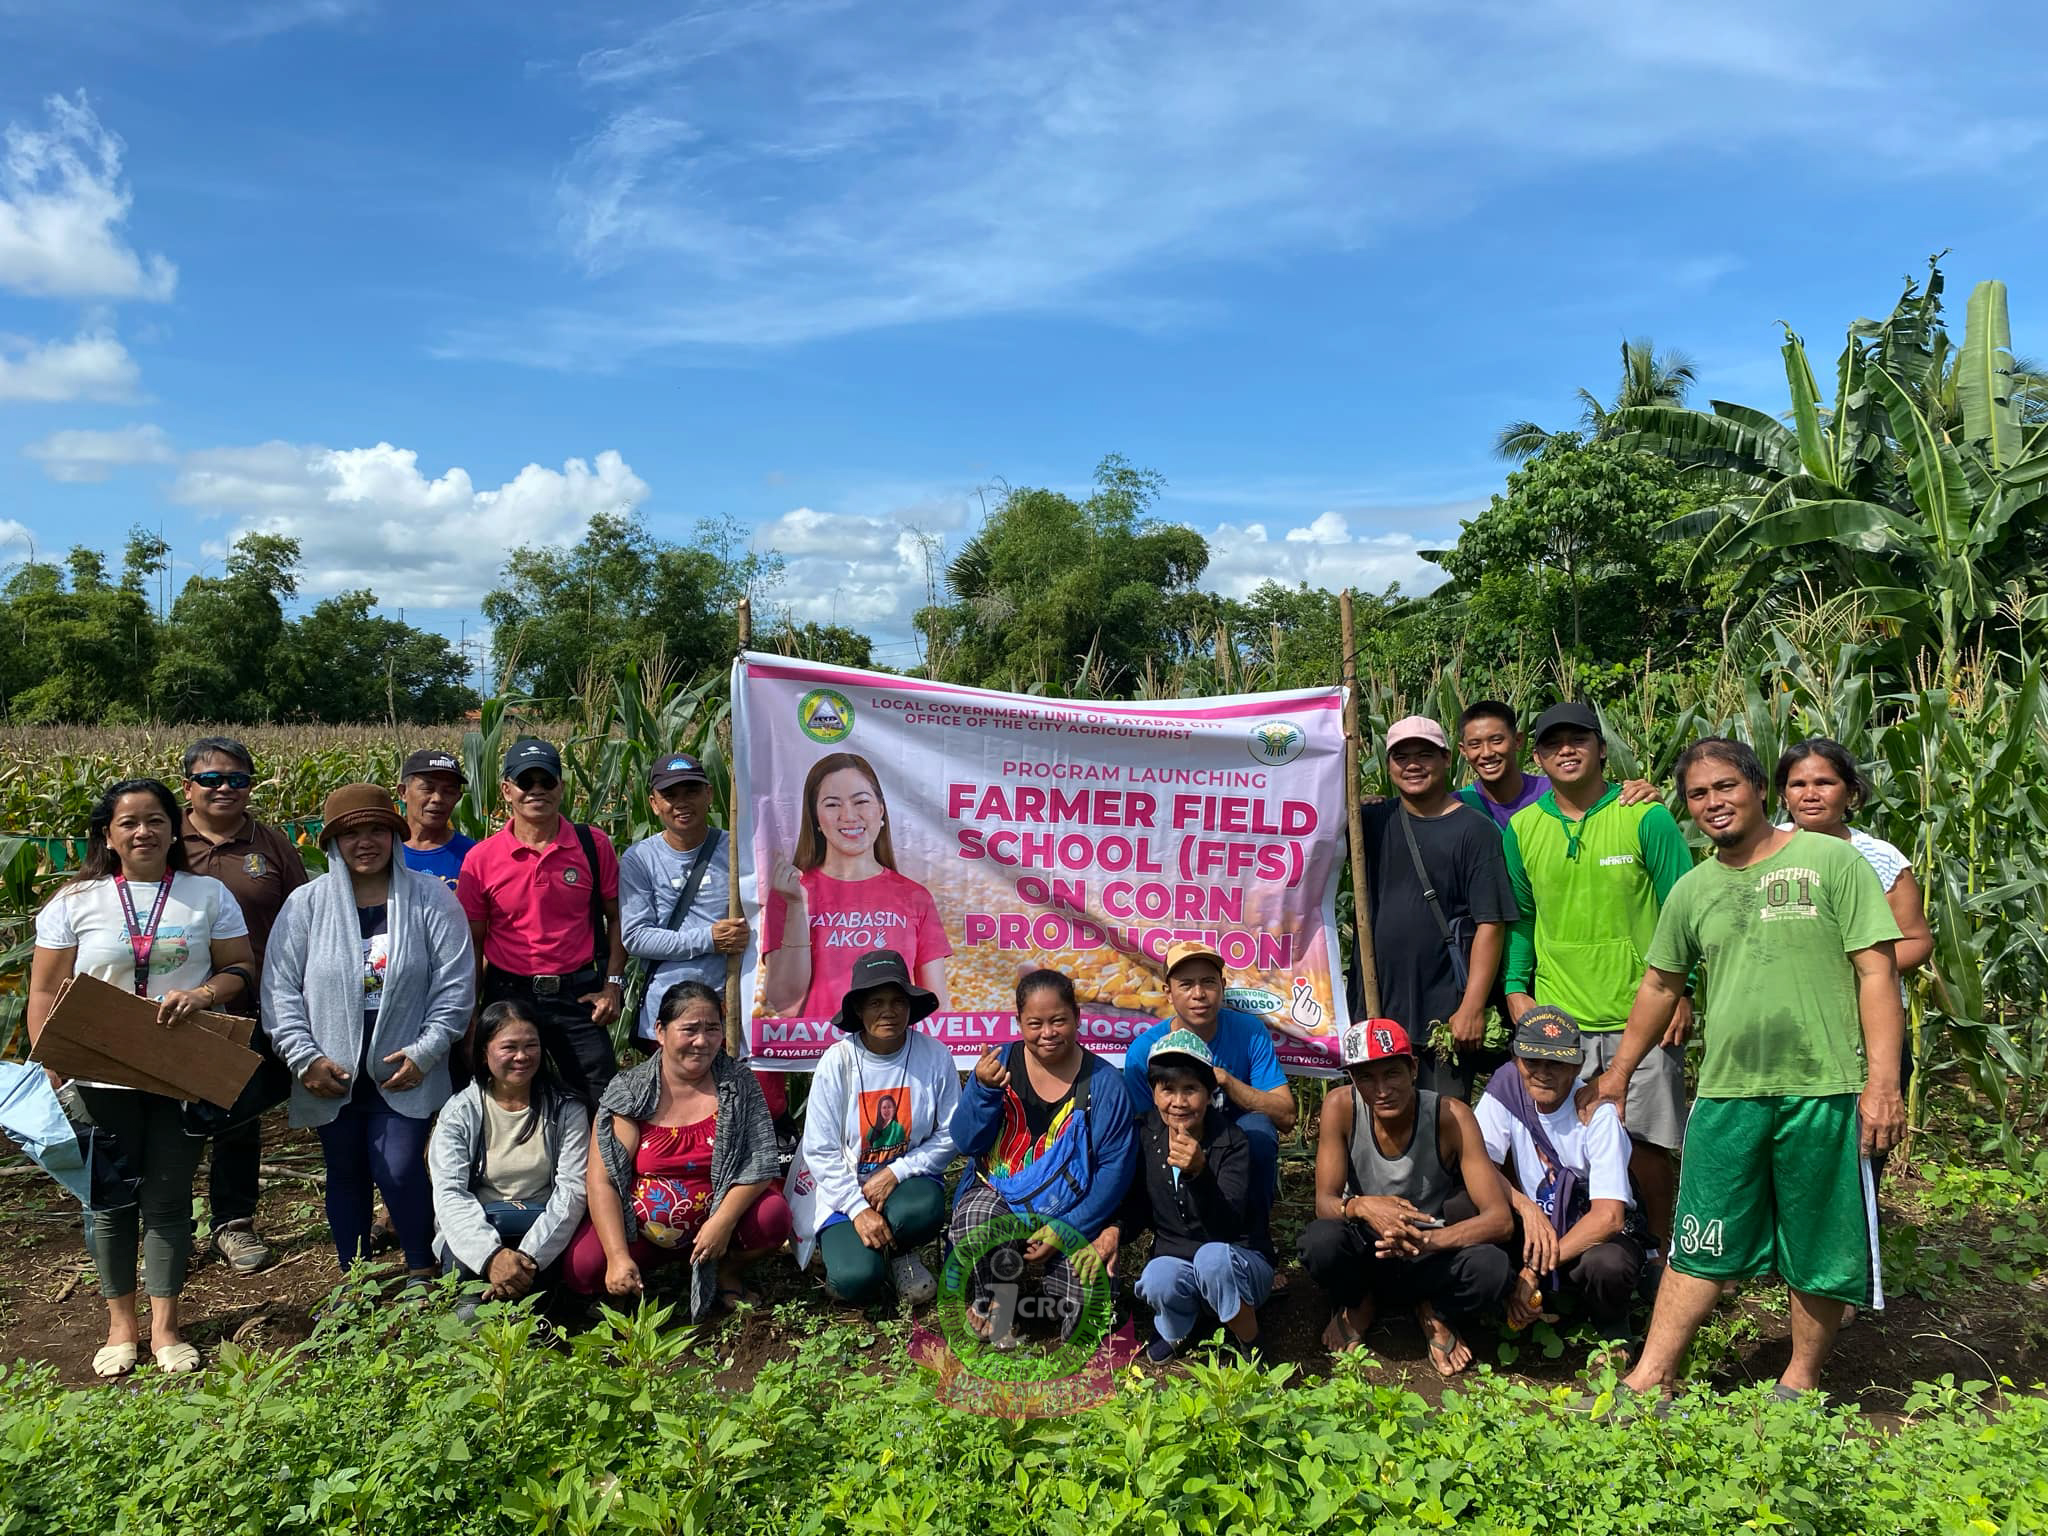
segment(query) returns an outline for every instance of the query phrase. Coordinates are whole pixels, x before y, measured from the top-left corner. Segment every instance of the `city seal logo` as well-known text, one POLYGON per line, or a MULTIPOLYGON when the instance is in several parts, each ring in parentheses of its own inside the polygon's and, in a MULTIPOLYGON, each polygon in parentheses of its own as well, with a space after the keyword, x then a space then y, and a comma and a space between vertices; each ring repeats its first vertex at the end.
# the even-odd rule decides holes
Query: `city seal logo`
POLYGON ((572 885, 577 884, 581 878, 580 872, 572 867, 563 871, 562 878, 565 883, 572 885))
POLYGON ((853 727, 853 705, 844 695, 829 689, 814 689, 803 696, 798 707, 799 726, 808 738, 822 745, 835 745, 847 739, 853 727))
POLYGON ((267 872, 268 866, 262 854, 253 852, 245 856, 243 863, 245 873, 252 878, 260 878, 267 872))
POLYGON ((1294 723, 1284 720, 1272 720, 1254 727, 1250 732, 1248 746, 1254 759, 1269 766, 1281 766, 1292 762, 1301 755, 1306 745, 1306 734, 1294 723))

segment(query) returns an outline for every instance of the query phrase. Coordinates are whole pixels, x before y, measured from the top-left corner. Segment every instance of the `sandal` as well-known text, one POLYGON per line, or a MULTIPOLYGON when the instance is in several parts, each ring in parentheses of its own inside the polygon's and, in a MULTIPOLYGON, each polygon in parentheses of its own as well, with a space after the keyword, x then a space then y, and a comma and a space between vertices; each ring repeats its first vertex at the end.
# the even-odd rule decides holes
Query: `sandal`
POLYGON ((160 1370, 168 1374, 184 1374, 193 1372, 199 1369, 201 1362, 200 1353, 194 1345, 182 1340, 153 1351, 154 1360, 160 1370))
POLYGON ((130 1373, 136 1367, 138 1348, 134 1342, 106 1344, 96 1352, 91 1363, 94 1375, 107 1379, 114 1379, 130 1373))

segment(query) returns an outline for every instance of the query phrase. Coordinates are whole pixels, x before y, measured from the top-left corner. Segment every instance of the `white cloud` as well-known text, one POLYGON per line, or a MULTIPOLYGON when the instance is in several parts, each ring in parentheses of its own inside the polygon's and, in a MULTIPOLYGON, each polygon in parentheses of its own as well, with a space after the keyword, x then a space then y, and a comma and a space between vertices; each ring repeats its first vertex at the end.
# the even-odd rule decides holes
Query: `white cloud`
POLYGON ((5 152, 0 157, 0 287, 39 297, 161 300, 170 298, 177 281, 176 267, 160 254, 142 256, 124 241, 120 228, 126 219, 132 198, 120 174, 124 142, 100 124, 82 90, 74 99, 55 94, 46 100, 47 126, 39 131, 11 121, 4 133, 5 152))
POLYGON ((909 503, 888 511, 825 513, 806 507, 795 508, 757 527, 751 540, 756 551, 780 553, 787 564, 773 600, 799 622, 836 623, 865 631, 884 645, 908 639, 911 617, 928 599, 928 574, 943 580, 944 548, 938 548, 928 571, 926 540, 958 525, 965 507, 962 501, 933 499, 909 503))
POLYGON ((29 338, 0 335, 0 402, 58 403, 77 400, 112 402, 133 398, 140 372, 123 345, 109 331, 84 332, 67 342, 38 343, 29 338))
POLYGON ((1459 521, 1472 517, 1487 504, 1482 500, 1403 509, 1326 510, 1307 524, 1275 530, 1263 522, 1222 523, 1204 532, 1212 557, 1201 586, 1226 596, 1243 599, 1264 581, 1276 581, 1290 587, 1302 582, 1329 590, 1378 592, 1397 582, 1405 594, 1418 595, 1439 586, 1446 577, 1438 567, 1419 558, 1420 549, 1445 547, 1456 539, 1459 521), (1352 533, 1352 523, 1364 519, 1399 528, 1379 533, 1352 533), (1420 535, 1408 530, 1419 527, 1428 531, 1420 535))
MULTIPOLYGON (((1276 0, 1259 7, 1140 0, 1114 7, 966 0, 945 9, 861 6, 841 0, 754 0, 687 10, 608 38, 576 65, 596 115, 590 132, 566 155, 556 188, 560 238, 587 278, 586 294, 568 304, 457 330, 444 350, 593 367, 666 347, 775 345, 958 316, 1053 311, 1150 326, 1186 313, 1171 280, 1175 269, 1294 250, 1344 251, 1587 166, 1635 162, 1661 173, 1675 153, 1711 143, 1723 158, 1819 139, 1981 145, 1980 176, 2010 169, 2048 127, 2048 118, 1988 117, 1994 103, 2030 102, 2024 90, 1964 90, 1941 45, 1892 46, 1922 30, 1903 6, 1874 0, 1849 39, 1821 6, 1730 0, 1698 19, 1611 0, 1362 5, 1353 0, 1276 0)), ((1674 280, 1697 288, 1719 274, 1696 264, 1674 280)))
POLYGON ((168 437, 161 428, 150 424, 137 424, 111 430, 72 429, 60 431, 23 449, 26 456, 40 463, 47 478, 60 482, 79 483, 105 481, 117 467, 171 463, 177 458, 168 437))
POLYGON ((37 545, 34 535, 27 526, 13 519, 0 518, 0 568, 27 558, 37 545))
POLYGON ((559 471, 530 464, 497 489, 476 489, 467 470, 453 467, 434 480, 420 472, 417 453, 381 442, 373 448, 341 449, 275 442, 188 454, 170 494, 179 503, 237 518, 227 542, 251 530, 286 535, 300 542, 302 590, 314 596, 369 586, 384 604, 469 610, 496 580, 506 552, 514 546, 574 542, 595 513, 632 511, 646 502, 651 490, 612 449, 589 461, 572 458, 559 471))

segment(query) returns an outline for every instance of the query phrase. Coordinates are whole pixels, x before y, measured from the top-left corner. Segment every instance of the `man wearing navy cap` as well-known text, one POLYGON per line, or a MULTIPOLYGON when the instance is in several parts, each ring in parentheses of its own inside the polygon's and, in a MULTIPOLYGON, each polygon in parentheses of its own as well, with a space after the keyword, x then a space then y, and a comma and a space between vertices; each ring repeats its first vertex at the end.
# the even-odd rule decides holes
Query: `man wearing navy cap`
POLYGON ((635 1034, 651 1046, 660 999, 677 982, 694 979, 723 993, 727 972, 726 955, 744 952, 750 938, 746 921, 728 917, 730 840, 722 830, 710 826, 711 784, 701 761, 691 754, 678 753, 656 760, 649 776, 649 803, 663 830, 628 847, 620 862, 621 917, 626 953, 646 964, 650 972, 635 1034))
POLYGON ((476 841, 454 830, 450 822, 467 782, 458 759, 451 753, 436 749, 423 749, 408 755, 401 772, 400 794, 409 831, 401 850, 407 867, 435 875, 454 891, 464 858, 476 841))

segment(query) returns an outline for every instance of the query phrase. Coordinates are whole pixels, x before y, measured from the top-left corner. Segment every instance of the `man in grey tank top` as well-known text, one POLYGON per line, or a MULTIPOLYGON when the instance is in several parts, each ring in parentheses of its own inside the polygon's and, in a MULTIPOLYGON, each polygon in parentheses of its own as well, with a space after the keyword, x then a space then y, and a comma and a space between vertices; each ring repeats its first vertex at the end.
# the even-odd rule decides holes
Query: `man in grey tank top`
POLYGON ((1464 1370, 1474 1357, 1459 1328, 1505 1295, 1514 1265, 1506 1246, 1514 1231, 1508 1192, 1487 1154, 1477 1120, 1465 1103, 1416 1088, 1417 1064, 1410 1039, 1400 1023, 1375 1018, 1347 1028, 1340 1044, 1351 1085, 1327 1096, 1321 1113, 1316 1176, 1316 1216, 1297 1241, 1303 1267, 1328 1295, 1334 1310, 1322 1340, 1333 1354, 1356 1347, 1383 1308, 1411 1308, 1423 1332, 1432 1368, 1446 1378, 1464 1370))

